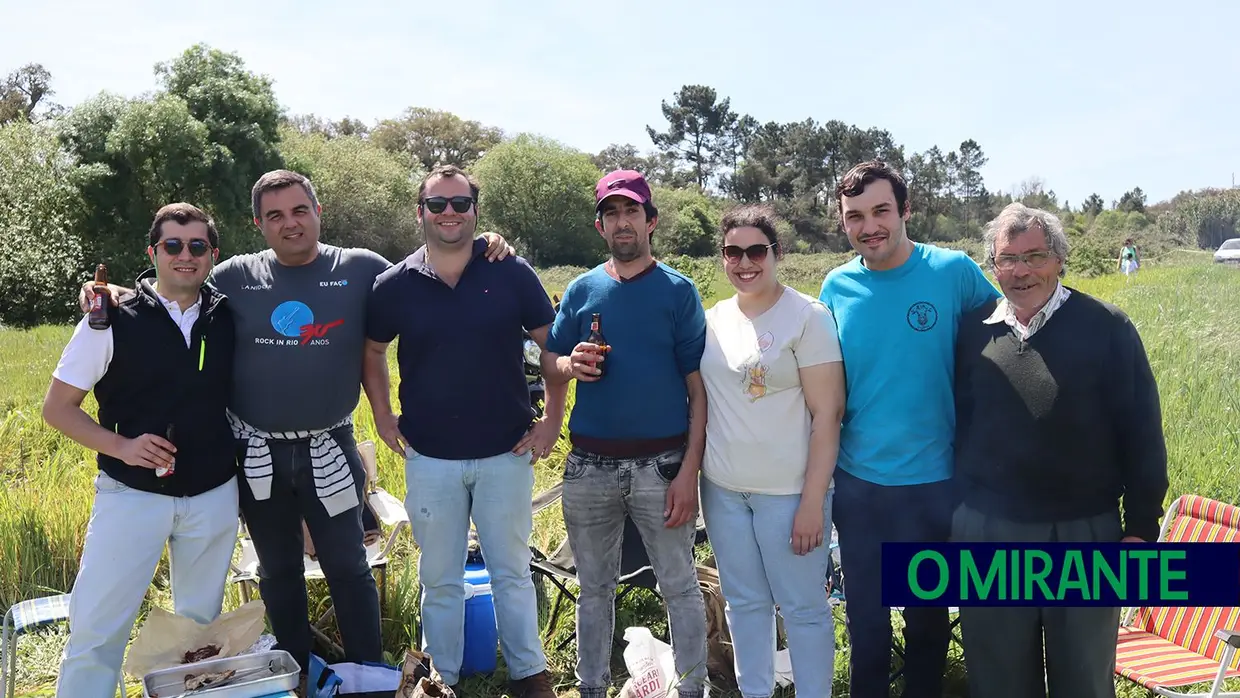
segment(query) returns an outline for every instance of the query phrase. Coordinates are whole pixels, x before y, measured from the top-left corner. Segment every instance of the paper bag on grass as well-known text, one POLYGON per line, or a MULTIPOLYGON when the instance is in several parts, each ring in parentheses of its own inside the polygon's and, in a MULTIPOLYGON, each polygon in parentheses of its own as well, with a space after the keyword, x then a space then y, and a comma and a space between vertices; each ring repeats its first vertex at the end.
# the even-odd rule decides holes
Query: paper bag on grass
POLYGON ((130 649, 125 664, 125 673, 132 678, 140 678, 151 672, 182 665, 186 653, 211 645, 219 646, 220 651, 210 659, 239 655, 249 649, 260 638, 265 626, 265 604, 260 600, 254 600, 233 611, 223 614, 210 624, 201 624, 191 619, 170 613, 158 607, 153 608, 130 649))
POLYGON ((456 698, 455 693, 443 683, 441 676, 434 668, 430 655, 410 647, 406 652, 402 668, 401 682, 393 698, 456 698))

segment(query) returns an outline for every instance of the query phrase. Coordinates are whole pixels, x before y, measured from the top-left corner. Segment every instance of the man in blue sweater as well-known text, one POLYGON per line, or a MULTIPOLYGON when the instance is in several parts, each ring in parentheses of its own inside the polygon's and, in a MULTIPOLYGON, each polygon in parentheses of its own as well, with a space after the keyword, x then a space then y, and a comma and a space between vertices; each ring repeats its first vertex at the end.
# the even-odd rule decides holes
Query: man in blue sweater
MULTIPOLYGON (((892 629, 889 609, 882 604, 881 543, 886 542, 947 542, 955 497, 952 488, 955 418, 953 388, 955 340, 962 315, 999 296, 978 265, 965 254, 911 241, 905 227, 911 214, 904 177, 884 163, 875 161, 859 164, 844 176, 836 190, 844 231, 859 256, 828 273, 819 296, 836 317, 846 373, 847 404, 841 430, 833 518, 839 537, 842 566, 847 576, 847 620, 852 648, 850 659, 851 697, 888 696, 892 629)), ((905 697, 940 696, 950 631, 946 608, 910 608, 905 611, 905 697)))
POLYGON ((705 610, 692 550, 695 535, 698 475, 705 448, 706 392, 698 369, 705 345, 705 315, 698 292, 691 280, 653 258, 650 243, 658 218, 646 180, 635 171, 616 171, 602 177, 596 187, 596 228, 611 250, 611 259, 570 282, 547 340, 549 356, 564 379, 577 379, 576 398, 569 425, 573 448, 566 461, 562 505, 569 542, 574 553, 581 590, 577 605, 578 682, 582 698, 607 696, 622 534, 626 515, 632 519, 643 540, 668 609, 680 698, 701 698, 706 674, 705 610), (609 349, 587 342, 596 316, 609 349))

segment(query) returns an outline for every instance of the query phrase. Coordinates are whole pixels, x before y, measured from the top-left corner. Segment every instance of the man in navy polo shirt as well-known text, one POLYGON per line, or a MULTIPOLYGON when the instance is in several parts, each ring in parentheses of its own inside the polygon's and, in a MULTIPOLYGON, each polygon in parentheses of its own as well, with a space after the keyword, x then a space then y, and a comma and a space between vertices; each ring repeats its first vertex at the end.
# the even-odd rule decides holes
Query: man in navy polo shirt
POLYGON ((479 188, 472 178, 454 166, 440 166, 427 175, 418 191, 418 217, 427 244, 377 277, 369 300, 363 386, 373 407, 379 435, 390 448, 406 457, 407 494, 405 503, 421 554, 418 572, 425 591, 421 606, 427 649, 445 684, 456 685, 463 657, 464 589, 462 584, 470 519, 474 520, 491 577, 501 646, 516 696, 553 698, 538 631, 535 589, 531 578, 528 540, 532 530, 533 462, 549 453, 558 438, 568 382, 548 371, 546 416, 536 420, 530 404, 523 366, 523 327, 543 349, 555 312, 533 268, 519 256, 487 264, 485 240, 474 241, 479 188), (386 347, 398 335, 400 417, 391 411, 386 347))
POLYGON ((577 379, 575 403, 569 426, 573 448, 566 461, 562 504, 567 533, 576 561, 581 590, 577 606, 579 694, 584 698, 606 697, 611 680, 610 661, 621 544, 626 515, 633 520, 645 545, 668 610, 676 674, 683 677, 677 688, 680 698, 701 698, 706 674, 706 617, 693 554, 697 508, 698 475, 706 445, 706 392, 699 370, 706 339, 705 313, 693 281, 653 258, 650 243, 658 216, 645 178, 636 171, 620 170, 605 175, 596 185, 596 228, 609 246, 611 259, 571 281, 564 294, 544 358, 563 379, 577 379), (610 348, 600 359, 596 345, 587 342, 595 312, 610 348))

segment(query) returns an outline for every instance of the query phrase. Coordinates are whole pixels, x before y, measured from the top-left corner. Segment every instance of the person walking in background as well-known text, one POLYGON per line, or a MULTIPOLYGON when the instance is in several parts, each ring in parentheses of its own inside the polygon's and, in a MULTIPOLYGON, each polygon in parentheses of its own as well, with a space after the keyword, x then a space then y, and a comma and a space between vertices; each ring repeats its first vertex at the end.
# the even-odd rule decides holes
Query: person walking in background
POLYGON ((1120 252, 1119 263, 1120 270, 1129 278, 1140 268, 1140 258, 1139 251, 1132 238, 1127 238, 1120 252))
POLYGON ((701 368, 710 408, 701 485, 703 514, 718 567, 740 691, 747 698, 769 697, 774 689, 775 614, 777 605, 784 620, 798 696, 831 696, 834 671, 834 623, 824 586, 828 565, 833 480, 845 400, 843 363, 834 318, 823 303, 778 282, 777 263, 782 254, 776 234, 776 215, 768 206, 750 205, 729 211, 722 220, 724 272, 737 293, 706 311, 707 337, 701 368))

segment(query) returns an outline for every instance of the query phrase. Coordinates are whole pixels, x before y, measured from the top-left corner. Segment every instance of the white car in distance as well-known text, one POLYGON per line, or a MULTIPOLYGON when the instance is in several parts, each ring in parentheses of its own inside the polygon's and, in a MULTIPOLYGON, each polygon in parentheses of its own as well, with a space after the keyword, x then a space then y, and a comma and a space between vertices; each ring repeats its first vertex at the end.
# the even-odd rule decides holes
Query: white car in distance
POLYGON ((1213 258, 1216 263, 1227 263, 1240 265, 1240 238, 1233 238, 1223 242, 1215 252, 1213 258))

